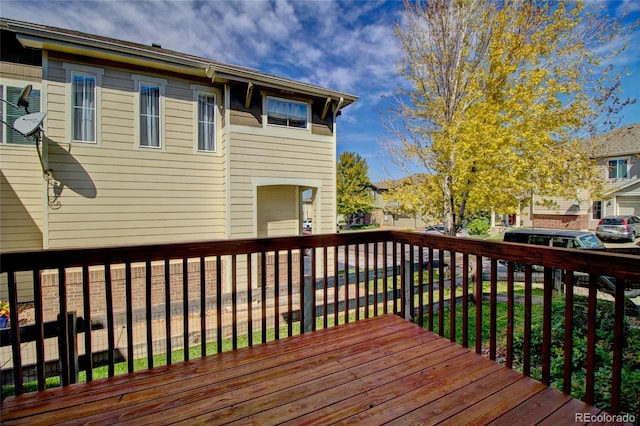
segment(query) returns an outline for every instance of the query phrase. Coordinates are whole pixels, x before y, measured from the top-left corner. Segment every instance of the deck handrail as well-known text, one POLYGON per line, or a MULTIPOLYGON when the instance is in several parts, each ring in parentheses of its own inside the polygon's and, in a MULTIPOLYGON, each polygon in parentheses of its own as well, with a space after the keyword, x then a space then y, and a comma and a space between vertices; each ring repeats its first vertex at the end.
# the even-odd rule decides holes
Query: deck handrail
MULTIPOLYGON (((456 341, 456 328, 462 328, 462 346, 469 346, 469 336, 476 336, 475 352, 482 353, 482 305, 477 303, 475 329, 469 329, 469 304, 482 300, 484 271, 489 278, 490 292, 489 358, 496 360, 496 313, 498 281, 507 281, 508 295, 507 366, 513 367, 513 307, 514 263, 524 265, 525 298, 525 358, 522 371, 529 376, 531 367, 527 354, 531 336, 531 289, 534 264, 544 269, 542 382, 550 385, 551 305, 553 287, 561 280, 565 293, 564 392, 571 392, 574 273, 586 274, 589 307, 587 364, 585 402, 594 404, 595 344, 595 312, 599 276, 615 277, 615 311, 610 411, 617 414, 620 406, 622 355, 625 309, 624 285, 628 282, 640 282, 637 256, 599 251, 565 249, 389 230, 335 234, 77 249, 62 249, 0 253, 0 276, 11 306, 16 307, 26 279, 34 295, 36 339, 35 345, 38 389, 44 389, 46 354, 43 328, 50 305, 45 305, 44 296, 51 297, 52 288, 57 290, 55 312, 60 318, 60 339, 69 339, 67 313, 81 309, 88 324, 97 317, 95 303, 102 302, 107 344, 109 376, 114 375, 116 343, 114 333, 117 311, 121 311, 125 322, 128 372, 134 369, 134 345, 133 330, 136 325, 135 312, 140 309, 146 338, 147 368, 154 366, 153 322, 154 298, 163 291, 165 328, 163 338, 166 355, 179 345, 188 349, 194 321, 184 314, 179 322, 183 336, 173 336, 174 316, 169 305, 178 303, 186 313, 197 303, 202 356, 207 354, 208 328, 213 322, 216 351, 223 351, 223 338, 230 334, 232 350, 239 346, 239 335, 247 335, 248 345, 253 345, 253 333, 261 331, 260 342, 267 342, 267 329, 273 329, 275 339, 280 338, 281 316, 288 336, 294 334, 294 323, 299 323, 300 333, 363 317, 391 312, 438 330, 439 334, 456 341), (449 296, 445 297, 446 274, 465 284, 459 288, 449 285, 449 296), (446 299, 452 308, 447 319, 438 307, 446 299), (78 282, 68 283, 70 270, 79 269, 78 282), (455 308, 462 304, 462 325, 456 323, 455 308), (56 282, 55 286, 43 291, 45 275, 56 282), (69 291, 77 292, 83 302, 75 305, 69 291), (118 291, 124 295, 124 304, 119 304, 113 295, 118 291), (498 272, 503 261, 506 275, 499 279, 498 272), (445 335, 445 320, 449 328, 449 337, 445 335), (96 281, 94 268, 100 268, 96 281)), ((17 309, 11 309, 12 382, 18 395, 24 392, 23 358, 17 309)), ((59 355, 63 385, 74 383, 63 343, 59 355)), ((85 351, 90 355, 95 344, 92 330, 82 336, 85 351)), ((87 380, 92 380, 92 357, 87 355, 87 380)))

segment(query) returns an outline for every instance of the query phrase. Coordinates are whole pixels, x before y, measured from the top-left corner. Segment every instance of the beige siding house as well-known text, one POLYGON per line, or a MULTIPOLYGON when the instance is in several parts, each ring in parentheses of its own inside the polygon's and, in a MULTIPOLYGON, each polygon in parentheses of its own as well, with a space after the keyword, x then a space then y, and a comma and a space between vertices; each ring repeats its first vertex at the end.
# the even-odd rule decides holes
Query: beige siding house
POLYGON ((630 124, 600 136, 589 144, 593 146, 591 154, 598 164, 598 168, 604 184, 604 196, 602 200, 592 200, 586 192, 578 192, 575 199, 556 198, 554 207, 544 207, 540 202, 533 204, 533 226, 540 228, 571 229, 594 230, 601 218, 607 215, 614 215, 627 214, 640 215, 640 124, 630 124))
MULTIPOLYGON (((181 242, 230 238, 259 237, 300 234, 303 215, 302 193, 310 194, 315 233, 335 232, 336 215, 335 198, 336 119, 341 109, 358 99, 353 95, 164 49, 1 18, 2 56, 0 63, 0 85, 4 99, 10 100, 27 84, 32 84, 29 112, 45 111, 41 166, 34 141, 25 139, 3 126, 0 154, 1 181, 0 250, 5 251, 114 245, 181 242), (52 170, 48 176, 43 175, 43 168, 52 170)), ((12 107, 2 104, 3 121, 11 122, 12 107)))

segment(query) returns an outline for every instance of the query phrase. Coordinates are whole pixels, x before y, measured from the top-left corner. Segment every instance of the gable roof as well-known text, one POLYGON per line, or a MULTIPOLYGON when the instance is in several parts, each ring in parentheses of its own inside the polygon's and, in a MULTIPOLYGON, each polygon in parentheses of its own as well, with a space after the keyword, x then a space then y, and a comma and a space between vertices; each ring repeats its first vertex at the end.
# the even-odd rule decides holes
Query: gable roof
POLYGON ((597 137, 592 142, 590 151, 592 158, 600 158, 640 154, 640 124, 636 123, 634 124, 626 125, 597 137))
POLYGON ((0 29, 14 32, 20 43, 26 47, 70 53, 91 57, 107 59, 198 76, 205 76, 216 82, 238 81, 256 84, 267 88, 292 92, 330 99, 337 103, 338 109, 357 101, 357 96, 307 83, 261 72, 255 69, 228 64, 163 48, 156 45, 151 46, 59 28, 8 19, 0 17, 0 29))

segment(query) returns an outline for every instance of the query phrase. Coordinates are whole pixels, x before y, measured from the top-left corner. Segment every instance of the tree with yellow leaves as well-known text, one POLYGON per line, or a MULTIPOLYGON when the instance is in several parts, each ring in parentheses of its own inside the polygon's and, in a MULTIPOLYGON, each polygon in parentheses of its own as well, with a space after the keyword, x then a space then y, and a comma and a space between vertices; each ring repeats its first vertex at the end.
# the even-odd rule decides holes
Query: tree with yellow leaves
POLYGON ((622 18, 614 19, 603 8, 590 10, 581 2, 517 0, 405 0, 405 20, 395 28, 403 56, 398 69, 411 85, 409 89, 401 90, 384 121, 391 134, 386 143, 391 159, 408 171, 419 171, 401 185, 390 190, 389 196, 411 211, 443 220, 448 234, 453 236, 467 216, 492 209, 499 213, 514 213, 519 203, 535 193, 544 197, 559 196, 575 197, 577 189, 586 189, 595 195, 600 189, 593 162, 588 158, 586 140, 599 131, 608 130, 616 124, 616 114, 634 99, 619 99, 620 75, 608 62, 626 47, 622 39, 625 29, 622 18))

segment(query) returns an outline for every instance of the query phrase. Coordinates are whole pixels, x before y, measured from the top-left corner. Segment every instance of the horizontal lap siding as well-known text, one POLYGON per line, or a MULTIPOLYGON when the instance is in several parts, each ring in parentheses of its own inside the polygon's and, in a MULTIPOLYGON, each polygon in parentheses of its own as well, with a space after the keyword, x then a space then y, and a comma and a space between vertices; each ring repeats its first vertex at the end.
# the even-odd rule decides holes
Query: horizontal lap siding
MULTIPOLYGON (((233 126, 231 138, 231 173, 230 180, 232 213, 231 218, 234 237, 255 237, 256 214, 254 210, 254 195, 253 178, 280 179, 287 182, 307 180, 322 180, 321 196, 322 204, 322 224, 328 224, 335 220, 335 177, 333 168, 335 161, 334 141, 331 137, 316 136, 309 133, 283 130, 279 136, 271 136, 259 135, 255 129, 243 133, 243 126, 233 126)), ((322 232, 331 232, 329 228, 322 232)), ((321 223, 317 219, 314 223, 321 223)))
POLYGON ((164 127, 163 146, 161 150, 140 148, 135 128, 135 103, 137 99, 131 74, 120 70, 105 69, 102 77, 100 139, 97 144, 74 142, 70 145, 66 137, 66 120, 71 119, 65 110, 70 108, 66 93, 65 75, 61 62, 49 60, 50 74, 59 80, 49 82, 50 89, 48 106, 52 111, 48 134, 51 140, 49 161, 63 187, 58 210, 49 210, 49 244, 50 248, 191 241, 221 238, 225 236, 225 210, 224 163, 221 155, 196 153, 194 149, 194 115, 193 94, 188 81, 167 80, 163 105, 164 127))
MULTIPOLYGON (((42 248, 43 218, 43 181, 41 168, 35 146, 27 146, 7 145, 3 143, 0 148, 0 251, 36 250, 42 248)), ((41 71, 39 67, 6 63, 0 63, 0 75, 13 81, 22 81, 32 83, 39 87, 41 80, 41 71)), ((11 108, 5 104, 2 108, 11 108)), ((0 299, 7 300, 3 295, 0 299)))

